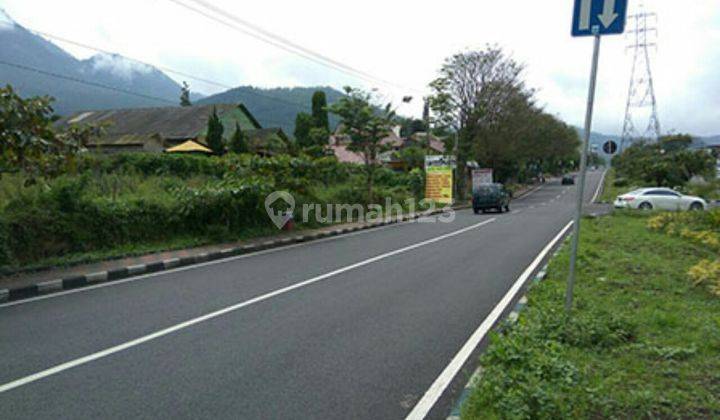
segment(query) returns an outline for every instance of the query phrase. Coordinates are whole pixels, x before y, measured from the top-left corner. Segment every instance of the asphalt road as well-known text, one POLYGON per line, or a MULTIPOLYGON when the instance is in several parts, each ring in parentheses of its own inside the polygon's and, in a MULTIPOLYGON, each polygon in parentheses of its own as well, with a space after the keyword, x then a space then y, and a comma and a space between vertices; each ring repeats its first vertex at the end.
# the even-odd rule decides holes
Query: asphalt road
MULTIPOLYGON (((111 418, 332 418, 397 419, 406 417, 451 360, 542 249, 572 219, 576 188, 552 183, 512 203, 512 213, 475 215, 469 210, 459 211, 452 223, 406 223, 167 272, 27 302, 0 305, 0 417, 4 419, 111 418)), ((430 418, 445 418, 466 377, 461 372, 429 413, 430 418)), ((586 197, 592 197, 602 173, 590 172, 586 197)), ((473 368, 474 354, 465 369, 473 368)))

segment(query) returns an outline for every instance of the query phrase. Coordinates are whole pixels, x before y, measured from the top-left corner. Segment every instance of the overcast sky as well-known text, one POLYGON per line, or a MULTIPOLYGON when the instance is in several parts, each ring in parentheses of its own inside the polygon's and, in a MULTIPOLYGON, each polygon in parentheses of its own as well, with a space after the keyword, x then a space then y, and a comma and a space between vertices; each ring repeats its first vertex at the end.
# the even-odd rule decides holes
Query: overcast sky
MULTIPOLYGON (((570 124, 583 125, 592 43, 590 38, 570 38, 572 0, 440 1, 369 0, 349 2, 323 0, 242 2, 227 0, 207 0, 231 13, 315 51, 394 84, 376 84, 382 94, 398 102, 403 95, 415 96, 413 103, 400 109, 402 113, 420 115, 421 98, 445 57, 462 50, 480 48, 489 43, 498 44, 527 66, 526 77, 529 85, 538 89, 540 102, 570 124)), ((369 83, 314 63, 213 22, 168 0, 134 0, 112 1, 84 0, 0 0, 0 6, 23 26, 93 45, 158 65, 169 67, 228 85, 253 85, 265 87, 330 85, 338 88, 348 84, 371 87, 369 83)), ((652 58, 662 131, 689 132, 700 135, 720 135, 720 8, 717 0, 646 0, 647 7, 658 13, 658 48, 652 58)), ((603 39, 594 130, 615 135, 621 132, 632 56, 624 50, 629 40, 621 35, 603 39)), ((224 89, 190 80, 193 89, 208 94, 224 89)), ((83 59, 94 52, 59 43, 64 48, 83 59)), ((641 119, 635 123, 643 128, 647 122, 641 119)), ((630 0, 631 11, 639 2, 630 0)))

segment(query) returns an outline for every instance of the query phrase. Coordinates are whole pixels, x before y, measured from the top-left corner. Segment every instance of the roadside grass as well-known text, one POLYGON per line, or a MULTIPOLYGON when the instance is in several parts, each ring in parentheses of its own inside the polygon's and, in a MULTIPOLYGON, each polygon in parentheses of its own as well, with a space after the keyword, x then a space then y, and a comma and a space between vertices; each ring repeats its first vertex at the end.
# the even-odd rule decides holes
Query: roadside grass
MULTIPOLYGON (((62 268, 78 265, 131 257, 135 257, 150 254, 231 242, 255 239, 266 236, 276 235, 279 231, 271 226, 267 228, 252 228, 240 234, 230 236, 212 237, 206 237, 189 235, 177 237, 166 240, 120 245, 92 251, 72 253, 61 256, 42 259, 35 262, 18 267, 9 266, 0 268, 0 285, 4 275, 10 275, 21 272, 29 272, 38 271, 50 268, 62 268)), ((304 229, 298 228, 298 232, 304 229)))
POLYGON ((570 319, 565 316, 563 308, 568 262, 568 246, 550 264, 546 281, 531 287, 528 295, 529 303, 516 325, 492 337, 489 347, 481 358, 483 374, 462 409, 464 419, 511 418, 720 418, 720 298, 714 296, 704 287, 696 287, 688 277, 688 270, 702 259, 717 258, 717 252, 680 237, 672 236, 647 228, 649 215, 617 212, 613 216, 583 220, 574 309, 570 319))
POLYGON ((607 173, 604 184, 604 188, 599 200, 599 201, 612 204, 615 201, 616 197, 623 194, 640 188, 640 185, 635 185, 631 182, 621 182, 621 186, 616 186, 614 182, 618 179, 614 169, 610 168, 607 173))

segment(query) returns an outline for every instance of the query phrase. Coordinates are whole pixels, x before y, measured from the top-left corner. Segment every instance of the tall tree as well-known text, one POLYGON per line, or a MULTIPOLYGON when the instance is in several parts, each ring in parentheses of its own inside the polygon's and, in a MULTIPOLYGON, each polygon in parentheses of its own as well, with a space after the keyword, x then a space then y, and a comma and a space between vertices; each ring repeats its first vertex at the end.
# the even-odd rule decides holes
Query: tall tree
POLYGON ((180 101, 180 105, 184 107, 192 106, 192 104, 190 100, 190 92, 189 85, 184 81, 183 80, 183 85, 181 89, 180 101))
POLYGON ((326 95, 323 91, 316 91, 312 97, 312 113, 313 127, 316 128, 324 129, 328 132, 330 131, 327 102, 326 95))
POLYGON ((231 152, 239 154, 245 153, 249 153, 249 149, 246 137, 239 124, 236 122, 235 131, 230 141, 229 148, 231 152))
MULTIPOLYGON (((489 46, 484 50, 459 53, 447 59, 440 70, 440 76, 429 85, 434 93, 429 99, 431 109, 435 117, 434 125, 442 130, 450 129, 457 134, 457 162, 459 168, 464 168, 472 152, 473 142, 478 140, 476 131, 485 124, 488 118, 492 118, 496 108, 493 101, 502 98, 510 88, 524 90, 524 84, 521 78, 523 67, 505 54, 499 47, 489 46), (477 112, 481 101, 487 103, 482 112, 477 112)), ((465 197, 466 181, 464 173, 457 180, 457 191, 459 198, 465 197)))
POLYGON ((390 103, 382 107, 371 94, 358 89, 346 87, 345 91, 346 95, 330 107, 330 111, 340 117, 342 130, 341 134, 347 135, 351 141, 348 146, 349 150, 359 153, 363 156, 366 177, 367 197, 368 203, 373 202, 373 188, 375 172, 378 166, 378 155, 387 149, 381 141, 392 129, 395 119, 395 113, 390 103))
POLYGON ((294 136, 297 143, 300 147, 309 147, 313 145, 310 138, 310 132, 313 127, 313 119, 311 115, 306 113, 301 112, 297 114, 295 124, 294 136))
POLYGON ((218 116, 215 107, 213 107, 213 111, 208 120, 207 135, 206 139, 208 147, 216 154, 221 155, 225 153, 225 146, 223 138, 224 129, 223 125, 218 116))

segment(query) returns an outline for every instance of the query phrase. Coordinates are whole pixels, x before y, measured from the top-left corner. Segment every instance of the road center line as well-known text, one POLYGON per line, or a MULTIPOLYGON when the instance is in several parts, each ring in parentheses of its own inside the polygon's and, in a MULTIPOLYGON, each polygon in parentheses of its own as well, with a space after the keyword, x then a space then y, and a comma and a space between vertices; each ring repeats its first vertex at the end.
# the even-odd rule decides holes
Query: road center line
POLYGON ((459 235, 496 221, 492 218, 476 224, 430 239, 367 259, 277 290, 256 297, 251 299, 175 325, 170 327, 77 359, 66 362, 5 384, 0 385, 0 394, 5 392, 59 373, 111 355, 173 333, 203 322, 213 319, 249 306, 313 284, 329 278, 427 245, 429 245, 459 235))
POLYGON ((406 418, 406 420, 420 420, 425 418, 473 352, 513 300, 523 286, 554 247, 563 237, 573 224, 572 220, 551 240, 519 277, 501 300, 473 333, 447 366, 440 374, 406 418))

